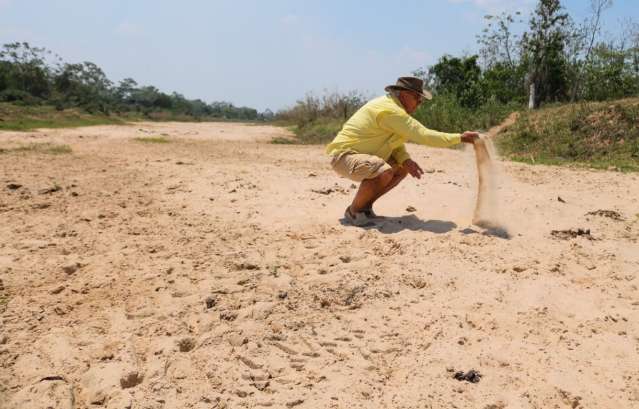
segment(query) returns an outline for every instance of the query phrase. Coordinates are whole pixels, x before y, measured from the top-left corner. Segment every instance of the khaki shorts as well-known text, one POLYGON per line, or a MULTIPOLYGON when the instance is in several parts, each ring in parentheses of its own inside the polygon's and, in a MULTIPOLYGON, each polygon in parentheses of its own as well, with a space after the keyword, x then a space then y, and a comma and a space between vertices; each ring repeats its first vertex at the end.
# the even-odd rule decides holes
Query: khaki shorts
MULTIPOLYGON (((332 157, 331 161, 331 165, 334 171, 339 175, 357 182, 360 182, 366 179, 371 179, 376 177, 388 170, 392 169, 392 165, 388 163, 381 158, 373 155, 348 152, 344 152, 332 157)), ((395 162, 391 158, 391 163, 395 162)))

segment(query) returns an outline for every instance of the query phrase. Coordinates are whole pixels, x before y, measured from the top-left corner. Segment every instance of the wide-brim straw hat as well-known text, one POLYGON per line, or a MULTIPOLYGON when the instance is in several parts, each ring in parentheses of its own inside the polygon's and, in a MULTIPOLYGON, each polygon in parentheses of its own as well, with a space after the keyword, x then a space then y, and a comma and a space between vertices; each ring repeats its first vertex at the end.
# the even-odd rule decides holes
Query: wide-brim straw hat
POLYGON ((385 91, 390 91, 394 90, 401 91, 411 91, 416 93, 428 100, 432 100, 432 94, 428 91, 423 88, 423 80, 419 78, 415 77, 399 77, 395 85, 389 85, 385 87, 385 91))

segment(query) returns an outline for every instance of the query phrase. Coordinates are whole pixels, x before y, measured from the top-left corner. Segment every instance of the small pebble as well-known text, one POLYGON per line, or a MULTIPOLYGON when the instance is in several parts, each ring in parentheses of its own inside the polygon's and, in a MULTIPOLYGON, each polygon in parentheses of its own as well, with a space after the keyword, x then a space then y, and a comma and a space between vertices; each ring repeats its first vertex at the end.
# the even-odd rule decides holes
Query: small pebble
POLYGON ((475 370, 471 370, 465 373, 461 371, 456 372, 453 376, 453 378, 459 381, 466 381, 472 383, 477 383, 481 380, 482 374, 475 370))
POLYGON ((65 288, 65 286, 63 285, 61 285, 50 291, 52 292, 49 293, 54 294, 58 294, 62 292, 65 288))
POLYGON ((80 265, 79 263, 75 262, 63 266, 62 268, 64 272, 70 275, 73 274, 79 269, 80 265))
POLYGON ((205 303, 206 304, 206 308, 209 309, 213 308, 216 304, 216 300, 214 297, 210 296, 206 298, 205 303))

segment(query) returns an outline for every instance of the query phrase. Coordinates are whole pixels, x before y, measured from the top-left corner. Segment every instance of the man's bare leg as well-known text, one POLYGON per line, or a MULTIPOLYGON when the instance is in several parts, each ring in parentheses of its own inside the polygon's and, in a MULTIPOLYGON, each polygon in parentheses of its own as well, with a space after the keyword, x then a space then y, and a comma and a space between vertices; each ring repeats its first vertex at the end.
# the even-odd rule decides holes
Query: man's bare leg
POLYGON ((365 209, 368 203, 375 198, 379 197, 394 179, 395 173, 394 169, 389 169, 373 179, 366 179, 362 181, 350 207, 350 212, 353 214, 360 212, 365 209))
POLYGON ((402 167, 398 166, 393 166, 393 176, 391 180, 388 185, 377 194, 373 196, 364 208, 367 209, 372 209, 374 202, 378 200, 382 196, 387 193, 398 185, 407 175, 407 170, 402 167))

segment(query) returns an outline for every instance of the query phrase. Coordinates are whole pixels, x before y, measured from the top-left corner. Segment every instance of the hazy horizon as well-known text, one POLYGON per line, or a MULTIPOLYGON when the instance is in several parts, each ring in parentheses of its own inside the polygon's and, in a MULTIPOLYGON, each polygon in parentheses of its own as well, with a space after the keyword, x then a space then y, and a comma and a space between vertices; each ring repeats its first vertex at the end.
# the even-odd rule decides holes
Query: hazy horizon
MULTIPOLYGON (((247 1, 212 1, 194 0, 177 4, 168 1, 104 2, 72 0, 52 0, 45 3, 34 0, 0 0, 0 43, 25 41, 35 46, 44 47, 60 55, 65 62, 91 61, 101 67, 114 83, 129 76, 142 85, 153 85, 165 92, 178 92, 192 99, 199 98, 207 102, 228 101, 237 106, 248 106, 263 111, 268 108, 274 111, 289 106, 308 92, 359 90, 367 95, 382 94, 384 86, 394 82, 397 77, 434 63, 443 54, 458 55, 477 51, 475 37, 484 27, 483 15, 505 11, 529 11, 535 0, 488 0, 404 1, 402 7, 392 6, 377 0, 344 4, 333 0, 308 4, 285 0, 269 2, 247 1)), ((606 12, 604 30, 617 31, 621 18, 630 18, 638 22, 639 10, 630 0, 617 0, 612 9, 606 12)), ((587 1, 570 0, 561 2, 578 21, 587 14, 589 6, 587 1)))

